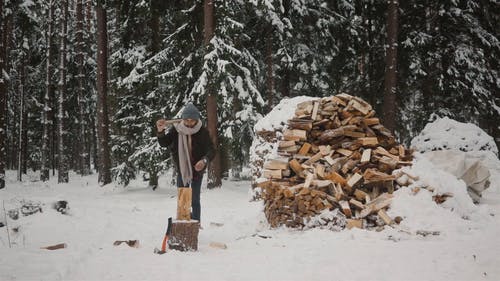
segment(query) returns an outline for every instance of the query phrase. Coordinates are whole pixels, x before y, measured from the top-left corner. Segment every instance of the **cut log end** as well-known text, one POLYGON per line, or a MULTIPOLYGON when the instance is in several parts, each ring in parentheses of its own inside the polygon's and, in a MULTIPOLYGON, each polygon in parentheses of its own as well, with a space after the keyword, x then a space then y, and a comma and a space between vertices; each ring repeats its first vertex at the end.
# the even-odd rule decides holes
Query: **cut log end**
POLYGON ((199 221, 195 220, 191 220, 187 221, 183 220, 176 220, 172 224, 171 234, 168 242, 170 250, 171 249, 182 251, 198 251, 198 237, 200 226, 199 221))

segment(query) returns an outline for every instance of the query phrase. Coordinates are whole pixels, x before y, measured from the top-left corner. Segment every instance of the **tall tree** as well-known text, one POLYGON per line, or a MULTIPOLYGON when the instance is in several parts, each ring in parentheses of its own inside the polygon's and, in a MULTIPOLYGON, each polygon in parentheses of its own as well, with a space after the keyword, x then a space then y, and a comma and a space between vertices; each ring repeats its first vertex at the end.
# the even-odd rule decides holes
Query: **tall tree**
POLYGON ((44 104, 42 112, 42 124, 43 128, 41 158, 41 164, 40 179, 43 181, 49 181, 50 145, 50 129, 52 126, 50 118, 51 104, 51 96, 53 95, 52 78, 52 61, 53 59, 52 50, 54 15, 55 4, 53 0, 49 0, 48 5, 48 12, 46 38, 46 66, 45 77, 46 81, 45 86, 44 104))
POLYGON ((393 132, 396 128, 396 101, 397 79, 397 61, 398 39, 398 18, 399 0, 388 0, 387 29, 387 39, 386 62, 386 67, 384 85, 384 98, 383 111, 384 123, 387 128, 393 132))
MULTIPOLYGON (((214 188, 222 186, 221 177, 221 159, 218 141, 217 122, 218 124, 217 111, 217 97, 213 86, 214 82, 210 79, 214 77, 207 77, 207 98, 206 102, 207 110, 207 120, 208 124, 207 127, 211 138, 216 150, 216 155, 213 161, 210 163, 208 173, 208 188, 214 188)), ((214 35, 215 24, 214 17, 214 0, 204 0, 204 45, 207 50, 214 35)))
MULTIPOLYGON (((26 133, 25 122, 26 124, 25 116, 26 118, 25 109, 25 80, 26 57, 26 53, 30 50, 24 50, 24 43, 21 52, 21 63, 19 66, 20 70, 19 95, 20 102, 19 107, 19 121, 18 144, 18 159, 17 163, 18 181, 22 181, 22 175, 25 170, 24 166, 25 162, 26 153, 25 148, 25 139, 24 137, 26 133)), ((22 35, 24 41, 24 31, 22 35)))
POLYGON ((98 181, 101 186, 111 182, 111 162, 109 144, 109 125, 107 101, 107 82, 108 44, 106 2, 105 0, 98 0, 96 8, 97 18, 97 68, 97 87, 98 91, 97 108, 97 127, 99 147, 99 156, 98 181))
POLYGON ((69 181, 68 172, 67 145, 66 141, 67 137, 66 120, 66 107, 65 103, 67 92, 66 70, 66 65, 68 26, 68 0, 61 0, 61 10, 62 10, 60 22, 60 39, 59 62, 59 73, 60 77, 59 82, 58 117, 58 183, 66 183, 69 181))
POLYGON ((77 90, 77 100, 79 111, 79 126, 78 131, 79 141, 77 145, 78 157, 78 164, 77 166, 81 175, 86 175, 90 174, 90 157, 89 148, 90 146, 88 142, 90 133, 88 128, 88 124, 87 95, 88 91, 85 91, 85 83, 86 85, 84 70, 85 72, 85 64, 84 59, 85 55, 84 50, 85 45, 84 38, 84 13, 83 0, 76 0, 76 31, 75 29, 76 37, 76 60, 78 69, 77 82, 78 83, 77 90))
POLYGON ((0 0, 0 189, 5 188, 5 175, 6 149, 5 145, 6 131, 6 124, 5 120, 6 108, 7 91, 6 84, 4 74, 4 57, 6 52, 4 44, 4 36, 6 36, 4 26, 4 13, 3 9, 4 5, 4 0, 0 0))
POLYGON ((268 103, 267 104, 267 111, 271 111, 275 104, 275 83, 273 65, 274 65, 273 60, 273 40, 272 36, 273 30, 272 26, 269 22, 265 30, 266 38, 266 53, 265 51, 266 59, 265 57, 266 63, 266 86, 268 103))

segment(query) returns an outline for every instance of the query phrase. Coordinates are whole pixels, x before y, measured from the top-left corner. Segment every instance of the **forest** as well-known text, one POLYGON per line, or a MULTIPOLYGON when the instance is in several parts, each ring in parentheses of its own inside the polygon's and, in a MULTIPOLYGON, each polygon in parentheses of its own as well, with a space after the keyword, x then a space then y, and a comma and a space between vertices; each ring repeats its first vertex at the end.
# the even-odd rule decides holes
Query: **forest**
POLYGON ((157 142, 154 123, 158 118, 174 118, 187 102, 193 102, 201 111, 218 153, 209 166, 208 187, 220 187, 222 178, 238 176, 249 160, 249 148, 254 137, 253 125, 264 116, 282 99, 299 96, 324 97, 342 93, 358 96, 372 104, 386 127, 393 131, 398 141, 406 145, 433 119, 445 116, 455 120, 478 125, 500 144, 500 80, 498 76, 500 57, 500 5, 498 1, 360 0, 190 0, 0 0, 0 188, 6 187, 5 170, 17 170, 19 181, 28 170, 39 171, 41 182, 57 175, 59 182, 70 182, 69 171, 82 176, 97 173, 101 186, 111 182, 126 185, 135 177, 143 177, 156 187, 160 174, 171 167, 170 156, 157 142))

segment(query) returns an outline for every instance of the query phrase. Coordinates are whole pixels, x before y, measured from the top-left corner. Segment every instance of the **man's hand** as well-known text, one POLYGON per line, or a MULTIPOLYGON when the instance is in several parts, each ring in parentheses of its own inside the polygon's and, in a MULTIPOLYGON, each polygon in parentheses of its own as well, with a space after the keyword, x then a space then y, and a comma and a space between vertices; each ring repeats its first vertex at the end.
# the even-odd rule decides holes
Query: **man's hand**
POLYGON ((160 119, 156 121, 156 125, 158 133, 159 133, 165 130, 167 123, 166 125, 166 120, 164 119, 160 119))
POLYGON ((206 160, 204 159, 202 159, 196 163, 194 167, 197 172, 198 170, 198 172, 204 169, 206 165, 206 160))

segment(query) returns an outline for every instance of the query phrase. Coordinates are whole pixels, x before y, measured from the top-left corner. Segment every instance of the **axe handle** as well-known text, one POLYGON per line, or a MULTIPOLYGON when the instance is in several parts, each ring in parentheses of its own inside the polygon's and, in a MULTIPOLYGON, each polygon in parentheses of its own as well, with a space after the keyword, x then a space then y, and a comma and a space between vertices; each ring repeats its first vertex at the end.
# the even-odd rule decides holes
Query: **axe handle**
POLYGON ((172 218, 171 216, 168 220, 168 224, 166 233, 163 240, 162 245, 161 251, 165 252, 167 247, 167 242, 168 244, 169 237, 171 233, 172 222, 172 218))
POLYGON ((166 119, 165 124, 168 125, 179 123, 183 120, 181 119, 173 119, 169 120, 167 120, 166 119))

